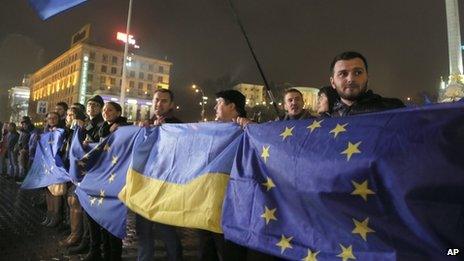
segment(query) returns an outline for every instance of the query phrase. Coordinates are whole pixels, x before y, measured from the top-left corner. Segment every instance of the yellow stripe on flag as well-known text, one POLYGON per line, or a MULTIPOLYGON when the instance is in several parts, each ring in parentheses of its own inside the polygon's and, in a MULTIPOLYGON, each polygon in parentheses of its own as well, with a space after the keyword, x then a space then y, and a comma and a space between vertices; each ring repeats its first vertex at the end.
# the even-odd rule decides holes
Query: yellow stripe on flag
POLYGON ((200 176, 186 184, 177 184, 144 176, 133 169, 129 169, 127 175, 126 184, 118 196, 119 198, 129 209, 150 220, 166 224, 177 226, 203 229, 218 233, 222 233, 221 222, 222 206, 226 189, 229 179, 229 175, 221 173, 205 174, 200 176))

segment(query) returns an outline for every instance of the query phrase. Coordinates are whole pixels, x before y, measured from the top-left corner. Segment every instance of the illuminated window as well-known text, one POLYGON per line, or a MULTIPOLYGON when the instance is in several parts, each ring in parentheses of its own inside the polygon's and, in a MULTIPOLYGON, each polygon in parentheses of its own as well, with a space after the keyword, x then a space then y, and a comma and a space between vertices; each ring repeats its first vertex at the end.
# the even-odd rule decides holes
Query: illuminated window
POLYGON ((115 83, 116 79, 112 77, 110 77, 110 83, 111 85, 115 85, 115 83))
POLYGON ((135 82, 134 81, 130 81, 129 83, 129 87, 132 88, 134 88, 135 84, 135 82))
POLYGON ((106 82, 106 77, 104 76, 100 76, 100 82, 101 84, 105 84, 106 82))
POLYGON ((158 76, 158 82, 163 82, 163 77, 162 76, 158 76))
POLYGON ((144 84, 142 83, 144 82, 139 82, 138 85, 138 89, 143 89, 144 84))

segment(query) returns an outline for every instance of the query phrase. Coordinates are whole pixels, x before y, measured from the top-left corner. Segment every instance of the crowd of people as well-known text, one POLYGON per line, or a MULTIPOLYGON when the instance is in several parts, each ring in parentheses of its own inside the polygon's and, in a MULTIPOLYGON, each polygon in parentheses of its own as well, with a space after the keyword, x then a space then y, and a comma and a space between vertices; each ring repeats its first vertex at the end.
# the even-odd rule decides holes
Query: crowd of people
MULTIPOLYGON (((14 122, 3 124, 0 146, 0 170, 10 178, 19 181, 25 177, 33 159, 35 148, 41 133, 52 131, 59 128, 64 130, 65 139, 60 152, 65 167, 69 167, 69 150, 74 129, 79 125, 85 132, 85 139, 82 145, 98 142, 112 133, 120 126, 128 125, 127 119, 123 117, 121 105, 111 101, 105 103, 101 96, 96 95, 88 100, 85 105, 76 103, 69 106, 63 102, 57 103, 54 111, 47 114, 45 127, 40 130, 33 125, 29 117, 22 117, 19 130, 14 122)), ((304 109, 303 94, 296 89, 289 89, 284 92, 284 103, 285 115, 276 120, 300 120, 315 117, 340 117, 405 107, 399 99, 381 97, 368 89, 368 65, 366 59, 358 52, 344 52, 333 59, 330 68, 330 86, 321 87, 318 95, 317 116, 304 109)), ((47 227, 62 226, 66 223, 70 228, 70 234, 59 242, 60 246, 65 247, 70 255, 87 253, 84 260, 121 260, 122 250, 122 240, 114 236, 92 219, 82 208, 77 197, 74 193, 75 184, 69 183, 54 184, 44 189, 47 213, 41 224, 47 227)), ((182 245, 175 227, 151 221, 136 214, 136 231, 138 239, 138 260, 154 260, 154 239, 155 233, 161 238, 165 246, 169 260, 182 260, 182 245)), ((249 250, 224 239, 223 235, 206 231, 198 231, 200 241, 199 260, 246 260, 249 250)), ((246 99, 243 94, 235 90, 224 90, 216 94, 215 114, 217 122, 235 122, 245 128, 253 122, 247 118, 245 109, 246 99)), ((174 116, 174 96, 172 91, 165 89, 155 90, 153 101, 153 115, 150 119, 139 124, 143 127, 160 125, 167 123, 182 123, 182 121, 174 116)), ((265 254, 258 254, 262 259, 266 259, 265 254)))

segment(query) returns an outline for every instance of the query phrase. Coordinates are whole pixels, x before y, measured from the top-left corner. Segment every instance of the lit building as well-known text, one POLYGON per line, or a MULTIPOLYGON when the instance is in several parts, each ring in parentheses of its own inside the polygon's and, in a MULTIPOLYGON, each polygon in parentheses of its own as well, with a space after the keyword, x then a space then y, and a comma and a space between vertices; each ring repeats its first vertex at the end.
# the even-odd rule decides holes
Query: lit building
POLYGON ((257 105, 265 105, 266 103, 266 98, 265 94, 264 87, 263 85, 249 84, 245 83, 241 83, 234 86, 233 89, 241 92, 246 98, 246 105, 249 107, 253 107, 257 105))
MULTIPOLYGON (((20 123, 22 117, 28 115, 29 101, 30 95, 30 91, 29 87, 25 86, 15 86, 17 87, 13 87, 8 90, 9 96, 9 102, 11 113, 10 118, 10 122, 20 123)), ((23 79, 23 83, 25 83, 24 81, 23 79)))
MULTIPOLYGON (((73 36, 71 48, 31 75, 31 91, 29 113, 34 122, 40 122, 43 116, 36 113, 39 101, 47 102, 48 111, 53 110, 56 104, 61 101, 71 104, 78 102, 84 104, 91 97, 98 94, 102 96, 105 101, 114 101, 123 104, 119 102, 122 78, 123 52, 110 49, 87 43, 89 31, 89 25, 73 36)), ((154 91, 159 88, 169 89, 170 72, 172 63, 167 61, 136 55, 131 55, 131 60, 127 64, 125 106, 125 116, 132 121, 149 117, 154 91)))
POLYGON ((304 104, 304 108, 309 110, 314 111, 316 110, 318 96, 317 95, 319 91, 319 89, 318 88, 308 87, 293 87, 291 88, 296 89, 300 91, 303 95, 304 104))

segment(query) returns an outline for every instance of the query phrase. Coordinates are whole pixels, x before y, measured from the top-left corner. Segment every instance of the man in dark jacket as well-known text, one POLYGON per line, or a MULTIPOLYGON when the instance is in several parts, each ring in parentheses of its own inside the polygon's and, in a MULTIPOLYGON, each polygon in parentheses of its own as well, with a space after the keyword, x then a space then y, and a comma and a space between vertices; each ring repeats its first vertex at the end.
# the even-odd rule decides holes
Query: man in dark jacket
MULTIPOLYGON (((182 247, 180 239, 174 226, 167 225, 151 221, 137 214, 136 215, 136 232, 139 239, 138 242, 138 256, 137 260, 141 261, 148 260, 153 260, 154 256, 154 246, 155 232, 159 235, 166 247, 168 260, 182 260, 182 247)), ((173 101, 174 97, 172 91, 165 89, 159 89, 154 93, 153 104, 153 109, 154 113, 149 122, 143 123, 143 126, 155 125, 156 126, 166 123, 181 123, 181 121, 175 117, 173 115, 174 102, 173 101)))
POLYGON ((31 136, 36 129, 28 116, 23 116, 21 122, 21 131, 18 142, 15 149, 17 151, 18 159, 18 163, 19 169, 18 167, 19 180, 25 177, 28 169, 29 161, 29 144, 31 136))
POLYGON ((332 86, 337 92, 340 97, 340 101, 335 104, 333 111, 332 116, 344 116, 375 112, 404 107, 403 102, 395 98, 385 98, 373 93, 371 90, 368 90, 368 67, 367 60, 360 53, 354 52, 345 52, 336 56, 333 60, 330 67, 331 73, 330 81, 332 86))
POLYGON ((102 128, 104 121, 102 115, 102 109, 104 105, 104 102, 101 96, 97 95, 87 101, 86 109, 90 120, 88 124, 85 126, 86 136, 85 141, 89 143, 100 142, 100 129, 102 128))

